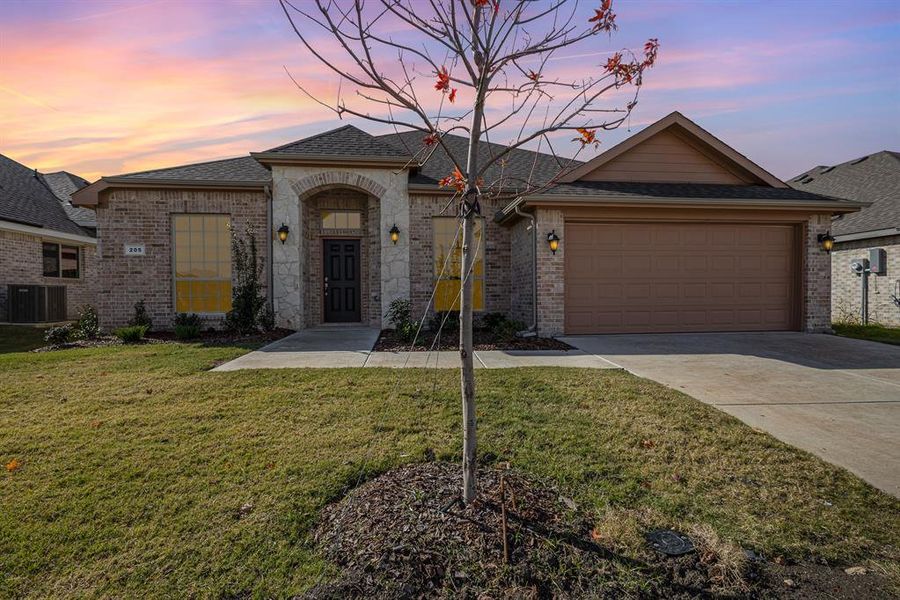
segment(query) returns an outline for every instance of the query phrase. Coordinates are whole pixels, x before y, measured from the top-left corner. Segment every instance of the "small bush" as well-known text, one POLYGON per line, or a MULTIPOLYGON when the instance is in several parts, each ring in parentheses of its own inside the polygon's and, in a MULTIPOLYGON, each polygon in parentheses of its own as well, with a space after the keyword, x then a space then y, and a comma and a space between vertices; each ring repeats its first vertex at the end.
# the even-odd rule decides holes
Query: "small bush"
POLYGON ((68 343, 73 338, 73 331, 70 325, 65 325, 48 328, 43 339, 49 344, 56 346, 68 343))
POLYGON ((96 311, 92 305, 83 305, 79 311, 79 318, 75 327, 75 331, 80 338, 87 340, 92 340, 98 338, 100 333, 100 325, 99 318, 96 311))
POLYGON ((114 335, 126 344, 131 343, 136 343, 141 341, 147 333, 148 329, 147 325, 129 325, 131 326, 122 327, 114 331, 114 335))
POLYGON ((488 330, 493 330, 499 327, 503 326, 503 323, 508 320, 505 314, 498 312, 490 312, 481 316, 479 320, 481 328, 488 330))
POLYGON ((260 310, 257 318, 260 329, 265 332, 270 332, 274 330, 276 326, 274 312, 271 306, 267 303, 262 306, 260 310))
POLYGON ((132 318, 129 322, 129 326, 142 326, 146 328, 145 333, 151 330, 152 326, 152 320, 147 312, 144 300, 140 300, 134 304, 134 314, 132 318))
POLYGON ((201 330, 199 326, 189 325, 175 325, 174 332, 177 339, 184 340, 189 340, 199 338, 201 330))
POLYGON ((199 331, 202 326, 202 320, 199 315, 192 313, 177 313, 174 319, 174 327, 183 326, 187 326, 196 327, 199 331))
POLYGON ((506 319, 498 324, 490 330, 499 340, 506 341, 510 341, 516 338, 517 333, 525 329, 525 325, 523 322, 515 320, 506 319))
POLYGON ((411 302, 407 299, 397 299, 392 301, 386 314, 387 319, 389 324, 393 326, 398 337, 403 341, 410 341, 414 338, 418 328, 418 322, 411 319, 411 302))
POLYGON ((232 229, 231 251, 234 282, 232 290, 232 310, 226 314, 224 325, 229 332, 244 335, 256 333, 261 326, 258 320, 267 301, 261 292, 262 286, 263 263, 259 258, 255 234, 252 228, 248 226, 243 239, 232 229))
POLYGON ((459 311, 442 311, 436 312, 429 322, 429 329, 434 332, 441 330, 443 334, 451 334, 459 332, 459 311))

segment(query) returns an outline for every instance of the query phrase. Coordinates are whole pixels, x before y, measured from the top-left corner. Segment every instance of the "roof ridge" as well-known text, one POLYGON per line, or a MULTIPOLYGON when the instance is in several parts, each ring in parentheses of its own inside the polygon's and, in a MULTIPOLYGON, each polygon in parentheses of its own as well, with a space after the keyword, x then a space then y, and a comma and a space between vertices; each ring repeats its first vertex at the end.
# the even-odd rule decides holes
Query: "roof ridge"
POLYGON ((372 137, 370 134, 348 123, 342 126, 322 132, 306 137, 298 139, 264 151, 265 153, 274 152, 299 143, 319 138, 328 134, 331 134, 345 129, 352 128, 372 137))

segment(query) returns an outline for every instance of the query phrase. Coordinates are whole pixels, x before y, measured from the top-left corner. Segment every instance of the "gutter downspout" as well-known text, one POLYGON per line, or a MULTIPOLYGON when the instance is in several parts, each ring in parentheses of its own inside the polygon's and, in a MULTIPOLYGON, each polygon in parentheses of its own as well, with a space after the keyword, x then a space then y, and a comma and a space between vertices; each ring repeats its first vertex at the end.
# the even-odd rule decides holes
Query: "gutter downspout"
POLYGON ((517 333, 521 337, 533 337, 537 335, 538 320, 537 301, 537 237, 536 220, 533 214, 522 212, 518 203, 514 209, 516 215, 529 219, 531 223, 532 236, 532 325, 527 330, 517 333))
POLYGON ((273 288, 274 278, 274 237, 272 220, 273 214, 273 199, 270 187, 267 184, 264 188, 264 193, 266 197, 267 223, 266 228, 267 232, 266 237, 268 241, 268 266, 266 275, 267 277, 267 305, 274 315, 274 292, 273 288))

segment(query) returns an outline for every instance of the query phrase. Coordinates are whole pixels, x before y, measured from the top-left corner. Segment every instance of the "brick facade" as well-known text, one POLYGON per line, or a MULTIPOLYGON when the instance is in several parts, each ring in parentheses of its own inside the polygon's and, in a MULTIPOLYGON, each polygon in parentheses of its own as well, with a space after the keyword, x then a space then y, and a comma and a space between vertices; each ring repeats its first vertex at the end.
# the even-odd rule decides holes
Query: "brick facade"
POLYGON ((510 227, 510 285, 511 289, 510 302, 510 314, 511 318, 521 321, 529 327, 533 326, 535 321, 533 288, 534 278, 534 265, 533 258, 535 243, 531 221, 527 218, 521 218, 510 227))
MULTIPOLYGON (((116 189, 111 191, 97 209, 98 230, 101 242, 99 248, 98 309, 102 327, 107 330, 125 325, 132 317, 135 303, 143 299, 156 329, 170 329, 175 315, 174 296, 172 230, 171 215, 178 213, 228 214, 232 225, 241 235, 249 224, 256 232, 259 254, 267 271, 269 258, 266 222, 267 210, 266 195, 261 191, 233 191, 116 189), (124 257, 124 244, 144 244, 146 256, 124 257)), ((205 316, 205 321, 211 326, 219 326, 222 316, 205 316)))
POLYGON ((66 289, 68 319, 76 319, 81 306, 88 304, 96 306, 97 302, 95 285, 97 280, 96 273, 97 266, 95 246, 40 237, 24 233, 0 230, 0 322, 6 321, 8 317, 7 302, 8 284, 39 285, 55 286, 64 285, 66 289), (43 276, 43 241, 80 247, 80 272, 78 279, 48 277, 43 276))
POLYGON ((819 247, 818 235, 828 232, 831 224, 830 214, 811 215, 803 230, 805 246, 803 250, 802 275, 804 279, 802 283, 804 313, 802 317, 801 328, 805 331, 815 333, 831 331, 831 256, 819 247))
POLYGON ((546 338, 564 334, 565 307, 564 298, 565 232, 563 211, 538 208, 535 212, 538 233, 537 258, 538 333, 546 338), (562 240, 556 253, 553 253, 545 242, 547 234, 554 230, 562 240))
MULTIPOLYGON (((434 310, 426 310, 434 286, 433 253, 433 231, 432 218, 436 216, 454 216, 456 208, 452 205, 442 212, 450 199, 449 195, 412 195, 410 199, 409 238, 412 250, 409 257, 412 313, 414 319, 425 317, 426 321, 434 314, 434 310)), ((483 202, 481 207, 486 233, 484 241, 485 295, 484 312, 496 312, 509 313, 511 300, 510 273, 510 229, 495 222, 492 217, 500 207, 500 203, 483 202)))
POLYGON ((886 251, 887 261, 887 269, 884 275, 870 274, 869 279, 868 301, 869 322, 892 327, 900 327, 900 307, 893 298, 900 298, 900 235, 838 243, 831 255, 832 297, 832 321, 837 322, 856 322, 860 320, 861 296, 861 277, 849 270, 851 259, 868 258, 870 249, 881 248, 886 251))

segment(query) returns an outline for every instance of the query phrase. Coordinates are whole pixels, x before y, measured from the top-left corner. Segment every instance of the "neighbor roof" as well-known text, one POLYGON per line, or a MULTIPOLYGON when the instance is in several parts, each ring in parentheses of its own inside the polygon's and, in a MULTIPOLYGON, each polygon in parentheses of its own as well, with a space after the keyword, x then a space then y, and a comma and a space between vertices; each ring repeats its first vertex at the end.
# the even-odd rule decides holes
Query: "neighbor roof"
POLYGON ((833 166, 817 166, 791 179, 788 183, 793 187, 800 190, 853 200, 872 204, 857 213, 844 215, 834 220, 832 230, 833 235, 846 235, 900 227, 900 152, 882 151, 833 166))
POLYGON ((215 182, 230 183, 252 183, 265 184, 271 180, 271 174, 252 157, 247 156, 235 158, 224 159, 158 169, 130 173, 104 178, 111 181, 146 181, 150 182, 173 181, 215 182))
POLYGON ((76 235, 87 236, 87 232, 70 219, 60 201, 41 174, 34 170, 5 156, 0 153, 0 220, 76 235))
POLYGON ((66 171, 42 174, 44 180, 62 204, 69 218, 81 226, 96 229, 97 225, 95 212, 85 208, 73 206, 71 202, 71 195, 80 189, 90 184, 87 180, 66 171))

